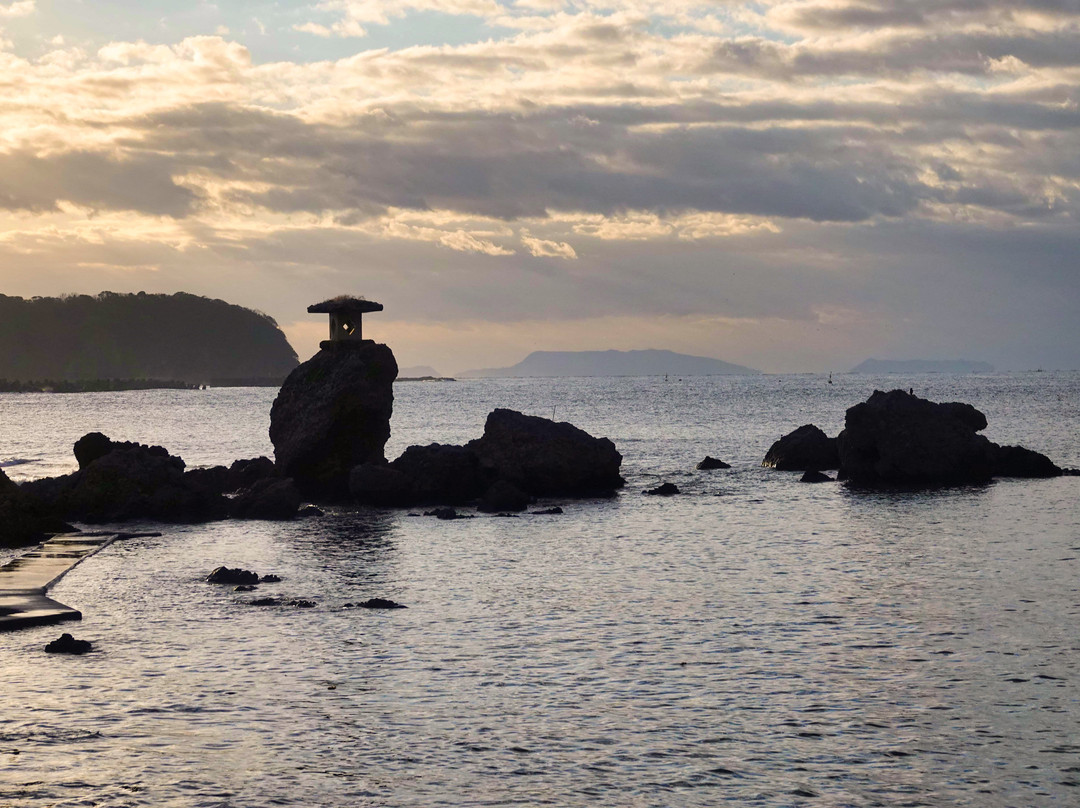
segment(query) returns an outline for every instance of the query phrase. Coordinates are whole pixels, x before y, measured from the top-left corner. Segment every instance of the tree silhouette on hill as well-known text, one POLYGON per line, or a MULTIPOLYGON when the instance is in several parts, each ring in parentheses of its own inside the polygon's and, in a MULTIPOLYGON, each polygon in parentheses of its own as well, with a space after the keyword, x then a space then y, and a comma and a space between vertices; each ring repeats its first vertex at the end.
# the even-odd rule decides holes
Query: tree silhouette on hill
POLYGON ((95 296, 82 295, 24 298, 0 295, 0 379, 22 381, 46 379, 60 381, 120 379, 150 379, 179 381, 195 384, 252 383, 279 383, 299 362, 296 354, 275 321, 265 314, 219 300, 188 294, 123 294, 103 292, 95 296))

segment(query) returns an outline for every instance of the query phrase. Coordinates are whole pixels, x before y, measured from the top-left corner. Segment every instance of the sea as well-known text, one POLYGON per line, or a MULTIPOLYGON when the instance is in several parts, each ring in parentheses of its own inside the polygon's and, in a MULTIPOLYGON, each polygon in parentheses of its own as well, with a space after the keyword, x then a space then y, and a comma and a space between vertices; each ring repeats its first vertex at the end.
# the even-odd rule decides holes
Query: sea
MULTIPOLYGON (((563 514, 440 520, 417 511, 332 506, 321 516, 286 522, 228 521, 199 525, 126 524, 123 530, 161 533, 117 542, 77 566, 50 590, 52 597, 83 612, 82 622, 0 634, 0 806, 214 806, 847 806, 1077 806, 1080 797, 1080 477, 1016 480, 938 490, 876 492, 799 482, 799 474, 761 468, 771 442, 806 422, 837 434, 847 409, 879 389, 902 388, 935 401, 968 401, 988 415, 990 439, 1040 450, 1063 467, 1080 467, 1080 372, 888 376, 818 375, 470 380, 396 384, 389 458, 411 444, 460 443, 481 435, 487 413, 500 406, 571 423, 617 444, 627 485, 613 500, 543 500, 563 514), (282 576, 247 594, 203 580, 219 564, 282 576), (86 657, 47 655, 42 648, 64 630, 94 644, 86 657), (313 601, 312 607, 250 605, 255 596, 313 601), (374 596, 408 606, 384 612, 352 606, 374 596), (731 463, 729 470, 696 471, 706 454, 731 463), (682 493, 666 499, 642 493, 664 481, 682 493)), ((0 464, 15 481, 73 471, 72 443, 86 432, 164 446, 195 468, 273 452, 267 433, 273 389, 0 395, 0 464)))

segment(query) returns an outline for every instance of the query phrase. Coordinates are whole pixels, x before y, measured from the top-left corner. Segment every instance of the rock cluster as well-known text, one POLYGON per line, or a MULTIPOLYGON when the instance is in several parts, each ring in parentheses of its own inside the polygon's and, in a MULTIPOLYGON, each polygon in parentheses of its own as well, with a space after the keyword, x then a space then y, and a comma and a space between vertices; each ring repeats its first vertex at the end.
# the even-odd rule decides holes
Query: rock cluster
POLYGON ((857 485, 932 486, 983 483, 995 477, 1053 477, 1066 473, 1041 453, 1018 446, 999 446, 978 433, 988 425, 985 415, 970 404, 957 402, 935 403, 901 390, 875 391, 868 400, 846 410, 845 427, 834 440, 812 425, 805 425, 774 443, 762 464, 780 469, 815 471, 839 468, 838 478, 857 485))

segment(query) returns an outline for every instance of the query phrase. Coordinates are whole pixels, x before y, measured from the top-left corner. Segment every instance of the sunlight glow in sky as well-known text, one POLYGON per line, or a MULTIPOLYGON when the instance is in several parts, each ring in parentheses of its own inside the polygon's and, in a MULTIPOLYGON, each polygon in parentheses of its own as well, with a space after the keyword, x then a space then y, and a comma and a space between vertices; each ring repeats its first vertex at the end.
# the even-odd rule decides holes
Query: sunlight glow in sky
POLYGON ((530 350, 667 348, 775 371, 847 370, 865 358, 966 358, 990 361, 1002 369, 1080 368, 1080 0, 794 0, 755 2, 604 0, 423 0, 209 3, 0 0, 0 293, 29 296, 109 291, 193 292, 264 310, 279 320, 302 357, 314 352, 326 324, 304 312, 307 304, 341 293, 363 294, 387 306, 369 325, 370 335, 391 345, 402 365, 429 364, 444 372, 517 363, 530 350))

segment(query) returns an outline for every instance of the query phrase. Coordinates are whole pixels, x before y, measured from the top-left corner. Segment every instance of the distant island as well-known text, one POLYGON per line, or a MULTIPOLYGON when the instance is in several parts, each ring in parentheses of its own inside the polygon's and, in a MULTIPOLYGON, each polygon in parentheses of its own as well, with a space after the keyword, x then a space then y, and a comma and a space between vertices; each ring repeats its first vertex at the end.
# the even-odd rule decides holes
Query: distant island
POLYGON ((870 358, 864 361, 850 371, 851 373, 884 374, 950 373, 954 374, 969 373, 986 373, 993 372, 994 368, 991 364, 985 362, 959 359, 955 360, 883 360, 870 358))
POLYGON ((433 367, 424 365, 420 366, 400 367, 398 373, 398 378, 441 378, 442 374, 437 371, 433 367))
POLYGON ((265 314, 222 301, 189 294, 123 294, 104 292, 97 295, 24 298, 0 295, 0 388, 21 389, 89 390, 94 389, 135 389, 146 386, 278 386, 299 362, 297 356, 275 321, 265 314))
POLYGON ((511 367, 470 370, 457 375, 466 378, 515 377, 611 376, 637 376, 660 375, 696 376, 707 375, 748 375, 759 374, 757 370, 711 358, 681 354, 665 350, 642 350, 624 351, 609 350, 572 352, 542 351, 533 352, 519 363, 511 367))

